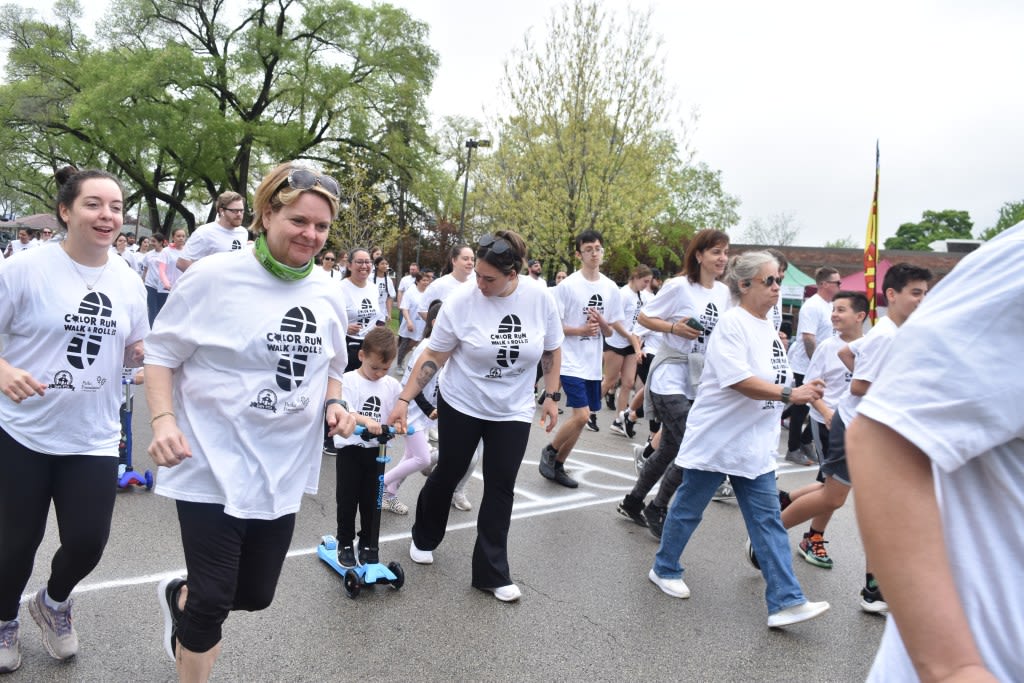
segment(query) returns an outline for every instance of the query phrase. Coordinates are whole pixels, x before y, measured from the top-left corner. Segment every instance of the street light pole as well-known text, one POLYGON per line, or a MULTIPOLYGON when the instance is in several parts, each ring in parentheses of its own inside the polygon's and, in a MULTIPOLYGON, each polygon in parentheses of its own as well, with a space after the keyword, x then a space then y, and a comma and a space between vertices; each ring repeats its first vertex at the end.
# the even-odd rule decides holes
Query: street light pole
POLYGON ((468 184, 472 150, 479 147, 486 148, 491 147, 491 141, 487 139, 477 140, 473 138, 468 138, 465 143, 467 150, 467 159, 465 171, 464 188, 460 218, 460 222, 459 235, 460 241, 464 241, 465 214, 468 191, 468 184))

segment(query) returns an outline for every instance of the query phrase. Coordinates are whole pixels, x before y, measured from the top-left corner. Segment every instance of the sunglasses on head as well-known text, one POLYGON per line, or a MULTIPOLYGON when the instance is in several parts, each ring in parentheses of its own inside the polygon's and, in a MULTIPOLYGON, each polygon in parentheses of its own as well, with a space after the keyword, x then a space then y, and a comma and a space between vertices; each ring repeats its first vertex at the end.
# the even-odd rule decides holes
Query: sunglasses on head
POLYGON ((290 171, 286 181, 290 188, 302 191, 311 190, 317 185, 321 187, 334 198, 339 198, 340 194, 340 187, 337 180, 329 176, 323 174, 319 174, 307 168, 298 167, 300 168, 294 168, 290 171))
POLYGON ((494 254, 499 255, 507 252, 512 249, 511 244, 504 238, 489 234, 481 238, 479 242, 479 247, 488 249, 494 254))

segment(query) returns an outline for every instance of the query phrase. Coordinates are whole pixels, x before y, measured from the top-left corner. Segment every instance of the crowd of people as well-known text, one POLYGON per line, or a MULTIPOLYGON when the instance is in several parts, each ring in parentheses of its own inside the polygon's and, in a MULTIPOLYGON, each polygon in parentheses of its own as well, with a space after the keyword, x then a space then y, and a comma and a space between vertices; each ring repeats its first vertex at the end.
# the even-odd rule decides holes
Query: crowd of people
POLYGON ((142 365, 153 436, 148 452, 158 467, 156 493, 175 502, 187 575, 165 579, 158 587, 166 650, 182 680, 207 680, 222 649, 222 625, 233 610, 262 611, 272 603, 303 495, 316 494, 323 455, 335 458, 338 562, 345 569, 379 562, 374 521, 379 510, 413 517, 409 557, 420 565, 434 564, 453 510, 473 510, 466 487, 478 467, 483 478, 469 582, 504 603, 521 599, 508 554, 514 491, 537 412, 550 441, 539 451, 539 481, 573 489, 581 485, 567 466, 584 431, 607 430, 634 443, 637 480, 616 510, 658 540, 647 579, 669 597, 689 598, 682 560, 711 499, 734 497, 746 526, 748 560, 764 577, 768 627, 787 627, 822 615, 830 603, 807 599, 794 573, 794 555, 819 568, 834 566, 824 539, 830 519, 854 490, 868 553, 860 604, 865 612, 892 615, 872 676, 876 680, 968 672, 1010 681, 1021 673, 1014 646, 1021 629, 986 612, 988 600, 1019 593, 1019 565, 982 574, 965 556, 994 546, 999 528, 1024 517, 1019 489, 1022 418, 1014 382, 985 359, 1011 356, 1021 317, 1003 308, 985 317, 984 336, 968 359, 951 350, 944 332, 993 298, 973 278, 1011 298, 1017 282, 999 280, 991 266, 996 248, 1021 251, 1022 226, 972 256, 924 306, 933 274, 903 262, 890 267, 880 286, 887 314, 871 327, 865 295, 842 290, 838 270, 823 265, 815 274, 817 292, 804 303, 792 338, 784 330, 780 291, 789 263, 774 249, 731 255, 729 235, 709 228, 689 238, 674 278, 640 263, 620 286, 602 272, 606 250, 602 233, 586 229, 574 237, 574 263, 546 282, 542 263, 514 231, 499 230, 451 249, 442 275, 414 263, 397 284, 380 248, 324 249, 341 201, 338 181, 305 163, 285 162, 273 169, 256 188, 247 228, 245 196, 227 191, 213 203, 217 219, 187 235, 185 229, 143 237, 122 233, 124 190, 107 172, 64 168, 58 173, 57 220, 64 233, 20 231, 0 266, 0 469, 0 674, 20 668, 19 607, 53 504, 61 539, 47 581, 27 603, 50 656, 65 660, 79 651, 70 595, 103 556, 114 508, 120 379, 125 367, 142 365), (409 431, 401 457, 386 473, 378 500, 377 444, 353 433, 358 425, 366 435, 409 431), (911 579, 890 529, 907 529, 930 566, 911 579), (817 481, 790 492, 777 488, 779 465, 817 468, 817 481), (87 416, 59 434, 45 427, 53 410, 87 416), (896 506, 893 470, 916 492, 908 510, 896 506), (418 471, 426 476, 412 506, 398 497, 404 482, 418 471), (1006 483, 1003 507, 984 500, 991 481, 1006 483), (45 267, 52 275, 45 292, 30 274, 45 267), (786 530, 809 523, 794 547, 786 530), (929 587, 946 597, 940 605, 921 596, 929 587), (906 456, 894 466, 884 449, 906 456), (614 417, 601 425, 602 403, 614 417), (956 637, 935 630, 948 622, 956 637), (237 307, 239 296, 260 305, 237 307))

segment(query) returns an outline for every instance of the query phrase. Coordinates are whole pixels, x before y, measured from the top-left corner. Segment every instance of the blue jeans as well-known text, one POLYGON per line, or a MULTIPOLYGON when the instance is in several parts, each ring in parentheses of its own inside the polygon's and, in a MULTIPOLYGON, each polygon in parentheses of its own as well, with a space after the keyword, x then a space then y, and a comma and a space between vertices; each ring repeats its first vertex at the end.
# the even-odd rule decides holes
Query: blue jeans
MULTIPOLYGON (((794 573, 787 532, 781 522, 779 504, 774 472, 770 472, 753 479, 731 476, 730 479, 766 584, 765 596, 769 614, 807 602, 794 573)), ((660 578, 683 578, 683 569, 679 560, 691 536, 701 521, 703 512, 726 475, 722 473, 688 469, 668 511, 653 568, 660 578)))

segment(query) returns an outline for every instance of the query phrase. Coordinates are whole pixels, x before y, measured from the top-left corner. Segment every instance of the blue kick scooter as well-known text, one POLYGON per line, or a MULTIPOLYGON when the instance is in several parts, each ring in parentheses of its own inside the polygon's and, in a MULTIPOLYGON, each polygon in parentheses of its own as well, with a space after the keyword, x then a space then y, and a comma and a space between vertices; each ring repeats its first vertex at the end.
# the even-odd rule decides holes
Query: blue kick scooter
POLYGON ((141 475, 132 468, 132 421, 134 396, 132 388, 134 382, 129 378, 123 378, 122 382, 124 389, 124 402, 120 408, 121 436, 118 447, 119 459, 117 486, 119 490, 124 490, 134 487, 148 490, 152 489, 154 481, 152 472, 147 470, 141 475))
MULTIPOLYGON (((332 535, 324 535, 317 549, 317 556, 343 577, 344 588, 349 598, 356 599, 364 586, 372 587, 380 583, 389 584, 397 590, 403 586, 405 578, 404 572, 399 562, 391 562, 386 565, 379 563, 362 564, 352 568, 342 567, 338 560, 338 540, 332 535)), ((382 503, 385 488, 384 483, 385 466, 390 460, 387 454, 387 443, 396 436, 394 427, 384 426, 382 433, 366 440, 376 439, 379 444, 377 463, 377 490, 376 507, 370 527, 371 538, 367 540, 367 545, 374 548, 379 547, 379 538, 382 503)), ((362 436, 366 430, 363 426, 357 426, 354 433, 362 436)), ((408 429, 409 434, 414 430, 408 429)))

